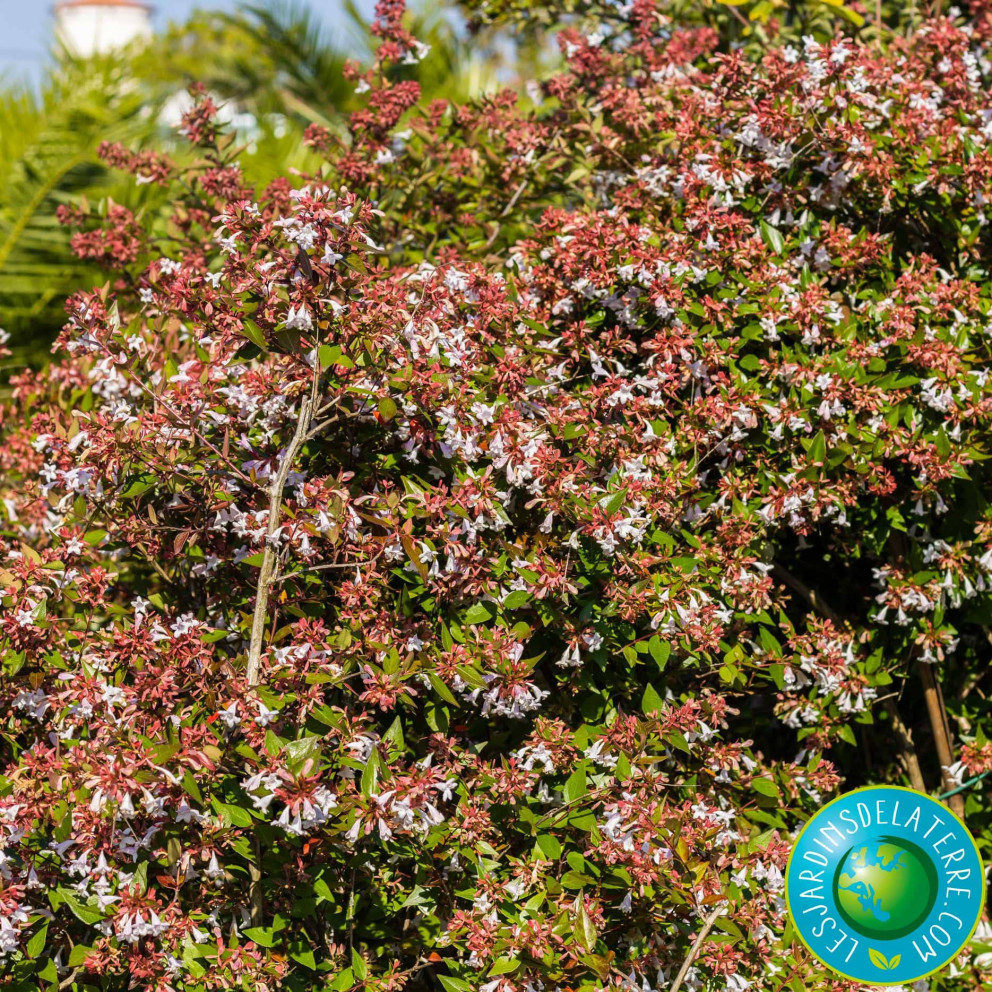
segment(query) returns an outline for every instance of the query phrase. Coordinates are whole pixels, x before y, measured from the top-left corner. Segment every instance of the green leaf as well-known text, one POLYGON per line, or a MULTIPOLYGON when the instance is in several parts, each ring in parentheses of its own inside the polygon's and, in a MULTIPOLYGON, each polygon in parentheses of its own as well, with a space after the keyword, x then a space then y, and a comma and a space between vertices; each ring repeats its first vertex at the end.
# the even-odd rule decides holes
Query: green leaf
POLYGON ((886 511, 886 517, 892 529, 907 532, 907 524, 899 508, 895 506, 889 506, 886 511))
POLYGON ((437 977, 446 992, 473 992, 473 986, 464 980, 453 976, 438 975, 437 977))
POLYGON ((758 638, 763 649, 769 654, 775 657, 782 657, 782 646, 766 626, 760 626, 758 632, 758 638))
POLYGON ((604 512, 609 516, 616 514, 622 507, 627 494, 627 489, 623 488, 616 493, 607 501, 603 507, 604 512))
POLYGON ((121 498, 134 498, 143 494, 153 488, 158 480, 158 477, 150 473, 140 473, 125 480, 126 486, 120 494, 121 498))
POLYGON ((60 886, 57 891, 58 896, 61 900, 81 922, 91 925, 96 923, 103 919, 103 914, 99 911, 84 904, 70 891, 60 886))
POLYGON ((353 368, 355 364, 348 356, 344 355, 339 346, 322 345, 318 351, 318 359, 321 369, 326 369, 333 366, 340 366, 344 368, 353 368))
POLYGON ((504 609, 517 609, 526 605, 531 600, 531 594, 523 590, 515 590, 508 595, 503 602, 504 609))
POLYGON ((356 949, 352 948, 352 952, 351 956, 352 962, 352 970, 356 978, 360 981, 364 981, 368 975, 368 969, 365 961, 361 956, 356 949))
POLYGON ((474 689, 485 689, 487 684, 481 674, 475 669, 467 665, 456 665, 455 671, 467 685, 474 689))
POLYGON ((263 350, 267 350, 267 344, 264 333, 256 322, 247 318, 243 320, 243 326, 242 330, 245 337, 252 343, 263 350))
POLYGON ((839 730, 839 735, 841 739, 854 746, 857 746, 857 741, 853 729, 847 724, 843 724, 839 730))
POLYGON ((950 441, 945 429, 942 425, 937 432, 935 444, 938 455, 943 459, 948 458, 952 452, 950 441))
POLYGON ((579 766, 573 772, 566 781, 563 792, 565 801, 570 803, 580 798, 587 793, 587 780, 586 775, 585 762, 580 762, 579 766))
POLYGON ((269 948, 276 946, 277 940, 275 935, 270 928, 258 927, 251 927, 244 930, 244 935, 257 944, 264 947, 269 948))
POLYGON ((134 872, 129 886, 140 895, 144 895, 147 890, 147 884, 148 862, 144 861, 139 864, 134 872))
POLYGON ((224 825, 232 825, 244 828, 251 827, 253 822, 251 815, 247 811, 238 806, 224 803, 215 798, 211 798, 211 802, 224 825))
POLYGON ((597 935, 595 927, 585 908, 584 900, 581 893, 576 899, 577 905, 575 927, 575 935, 578 943, 588 951, 592 951, 596 943, 597 935))
POLYGON ((666 641, 662 641, 657 635, 653 635, 648 642, 649 652, 660 670, 664 670, 671 650, 670 644, 666 641))
POLYGON ((317 736, 309 736, 288 743, 285 748, 285 753, 288 761, 295 763, 301 763, 310 758, 316 757, 320 751, 321 738, 317 736))
POLYGON ((762 239, 766 245, 768 247, 777 254, 781 254, 784 248, 785 243, 782 234, 773 226, 762 220, 760 223, 760 231, 762 239))
POLYGON ((751 787, 760 794, 772 797, 778 797, 779 791, 775 783, 767 779, 761 778, 754 778, 751 783, 751 787))
POLYGON ((367 797, 376 794, 379 774, 378 755, 374 749, 365 765, 361 778, 361 790, 363 795, 367 797))
POLYGON ((594 883, 595 879, 584 873, 572 870, 565 873, 560 880, 563 888, 574 890, 582 890, 588 885, 594 883))
POLYGON ((823 465, 826 460, 826 439, 822 430, 815 435, 808 450, 809 460, 815 465, 823 465))
POLYGON ((72 948, 67 962, 70 967, 77 967, 83 964, 87 957, 93 952, 93 947, 84 945, 78 944, 72 948))
MULTIPOLYGON (((354 976, 351 967, 339 972, 329 987, 337 992, 344 992, 351 989, 354 984, 354 976)), ((309 957, 313 957, 312 952, 309 957)), ((292 955, 295 959, 296 955, 292 955)))
POLYGON ((384 397, 379 401, 378 408, 379 416, 384 422, 388 422, 394 419, 398 411, 395 401, 388 397, 384 397))
POLYGON ((820 0, 820 2, 834 9, 836 13, 843 17, 856 27, 862 27, 865 23, 864 17, 859 13, 844 5, 843 0, 820 0))
POLYGON ((513 957, 505 956, 496 959, 488 972, 488 976, 492 977, 513 972, 520 966, 520 959, 513 957))
POLYGON ((472 605, 465 613, 465 622, 472 624, 478 624, 487 622, 491 620, 496 613, 491 603, 478 602, 472 605))
POLYGON ((382 739, 392 743, 401 751, 405 746, 404 737, 400 717, 396 716, 384 735, 382 739))
POLYGON ((419 885, 415 885, 413 890, 406 898, 399 908, 405 908, 425 906, 432 907, 435 905, 435 901, 430 891, 424 888, 419 885))
POLYGON ((187 769, 184 774, 182 781, 182 787, 184 791, 194 799, 197 803, 202 805, 203 799, 198 785, 191 771, 187 769))
POLYGON ((26 945, 26 953, 28 958, 33 959, 37 958, 44 950, 48 932, 49 922, 46 920, 38 931, 30 937, 26 945))
POLYGON ((456 704, 457 700, 445 682, 437 675, 433 672, 428 672, 427 677, 433 689, 441 699, 450 704, 456 704))
MULTIPOLYGON (((316 970, 317 966, 314 954, 308 943, 303 938, 292 942, 289 949, 291 958, 305 967, 311 970, 316 970)), ((346 985, 343 987, 347 988, 350 986, 346 985)), ((350 977, 350 968, 348 972, 350 977)))
POLYGON ((651 683, 647 683, 642 698, 641 704, 642 712, 647 716, 655 715, 663 709, 664 704, 662 699, 651 683))

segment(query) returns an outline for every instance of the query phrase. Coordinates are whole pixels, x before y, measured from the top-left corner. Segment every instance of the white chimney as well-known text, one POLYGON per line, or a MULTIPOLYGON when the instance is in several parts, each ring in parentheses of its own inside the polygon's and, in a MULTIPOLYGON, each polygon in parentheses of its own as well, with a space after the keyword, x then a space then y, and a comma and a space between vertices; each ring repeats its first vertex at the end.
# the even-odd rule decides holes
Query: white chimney
POLYGON ((58 39, 72 55, 83 58, 106 54, 123 47, 136 39, 150 36, 152 32, 151 17, 152 7, 138 0, 66 0, 55 7, 56 33, 58 39))

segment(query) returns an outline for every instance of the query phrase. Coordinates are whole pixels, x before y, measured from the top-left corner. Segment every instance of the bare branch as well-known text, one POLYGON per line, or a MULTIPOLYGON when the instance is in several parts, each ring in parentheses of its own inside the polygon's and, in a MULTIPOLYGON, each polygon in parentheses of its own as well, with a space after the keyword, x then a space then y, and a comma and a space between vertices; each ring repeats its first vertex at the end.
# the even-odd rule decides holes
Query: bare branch
POLYGON ((279 529, 281 520, 283 491, 293 463, 306 438, 310 427, 313 404, 312 395, 302 398, 299 417, 294 434, 280 461, 279 469, 272 482, 269 492, 269 511, 262 565, 260 570, 254 610, 247 668, 247 679, 250 686, 258 685, 260 673, 260 662, 267 616, 269 595, 277 556, 272 541, 279 529))
MULTIPOLYGON (((941 776, 945 790, 952 790, 957 784, 946 771, 954 762, 952 738, 945 705, 940 684, 933 664, 921 661, 918 666, 938 758, 941 768, 941 776)), ((963 819, 965 814, 964 797, 960 794, 955 794, 948 797, 947 804, 956 815, 963 819)))
POLYGON ((890 717, 895 735, 900 747, 899 759, 907 774, 914 789, 923 793, 927 792, 921 769, 910 730, 902 721, 892 696, 885 697, 884 704, 890 717))
POLYGON ((683 962, 669 992, 678 992, 690 968, 697 957, 705 941, 719 917, 724 912, 725 907, 721 905, 716 908, 705 920, 701 929, 694 941, 686 958, 683 962))

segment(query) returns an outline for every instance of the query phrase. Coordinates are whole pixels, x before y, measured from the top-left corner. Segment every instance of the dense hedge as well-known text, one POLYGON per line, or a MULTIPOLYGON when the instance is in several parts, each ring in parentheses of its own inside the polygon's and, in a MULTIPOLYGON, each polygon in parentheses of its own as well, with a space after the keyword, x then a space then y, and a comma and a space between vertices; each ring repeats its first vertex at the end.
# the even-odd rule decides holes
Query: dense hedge
MULTIPOLYGON (((378 63, 349 75, 369 99, 345 140, 313 127, 308 140, 327 155, 323 172, 249 190, 204 93, 182 127, 203 160, 182 175, 166 160, 107 147, 106 158, 170 189, 169 215, 65 209, 79 252, 108 265, 108 284, 70 299, 61 357, 46 374, 15 378, 0 445, 0 703, 0 968, 9 989, 651 990, 841 989, 793 939, 784 917, 782 876, 793 833, 832 794, 865 782, 898 781, 939 791, 991 767, 987 670, 992 604, 990 249, 986 209, 992 190, 989 18, 931 20, 883 47, 837 37, 752 55, 719 51, 711 29, 677 30, 645 0, 612 11, 607 30, 561 34, 567 69, 521 99, 507 92, 473 106, 423 105, 398 66, 423 52, 401 26, 402 3, 380 3, 378 63)), ((979 942, 932 989, 975 990, 990 978, 979 942)), ((979 788, 954 797, 984 847, 991 822, 979 788)))

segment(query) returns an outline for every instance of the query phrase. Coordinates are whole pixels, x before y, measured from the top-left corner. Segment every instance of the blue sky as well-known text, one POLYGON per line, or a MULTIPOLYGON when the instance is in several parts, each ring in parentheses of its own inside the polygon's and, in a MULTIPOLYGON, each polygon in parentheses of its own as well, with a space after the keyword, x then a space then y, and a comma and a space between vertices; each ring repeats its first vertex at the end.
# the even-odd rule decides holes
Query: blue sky
MULTIPOLYGON (((0 24, 3 28, 3 35, 0 39, 0 72, 7 78, 36 78, 39 68, 47 61, 52 39, 52 10, 55 0, 0 0, 0 24)), ((232 10, 238 5, 234 0, 151 0, 156 9, 155 24, 160 28, 170 20, 181 20, 195 9, 232 10)), ((339 0, 311 0, 310 7, 320 14, 329 28, 333 28, 340 11, 339 0)), ((362 9, 371 10, 373 4, 372 0, 358 4, 362 9)))

